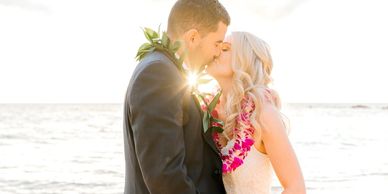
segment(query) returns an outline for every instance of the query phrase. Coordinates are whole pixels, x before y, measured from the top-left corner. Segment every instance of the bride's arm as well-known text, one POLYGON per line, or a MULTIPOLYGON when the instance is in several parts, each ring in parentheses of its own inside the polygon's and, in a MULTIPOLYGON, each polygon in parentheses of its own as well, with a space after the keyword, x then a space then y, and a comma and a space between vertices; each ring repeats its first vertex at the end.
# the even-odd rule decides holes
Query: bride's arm
POLYGON ((284 189, 283 194, 306 194, 305 187, 303 176, 295 153, 288 138, 286 129, 283 123, 282 118, 279 112, 273 105, 269 104, 265 104, 262 111, 260 118, 261 123, 263 126, 262 132, 262 136, 261 136, 265 146, 265 149, 269 157, 275 172, 280 182, 284 189))

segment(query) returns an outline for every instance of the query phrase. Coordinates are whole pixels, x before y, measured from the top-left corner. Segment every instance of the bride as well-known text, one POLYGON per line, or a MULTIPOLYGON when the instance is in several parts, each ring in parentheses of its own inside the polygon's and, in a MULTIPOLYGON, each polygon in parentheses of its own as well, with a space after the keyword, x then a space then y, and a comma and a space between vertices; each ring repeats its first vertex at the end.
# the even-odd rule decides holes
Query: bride
POLYGON ((225 39, 220 57, 207 67, 207 72, 218 81, 223 93, 213 115, 225 123, 224 133, 214 133, 213 138, 221 153, 223 164, 223 180, 227 194, 270 194, 273 168, 284 190, 281 194, 302 194, 306 192, 302 173, 295 154, 288 138, 287 131, 280 112, 280 100, 276 92, 268 87, 271 80, 272 61, 268 46, 264 41, 247 32, 234 32, 225 39))

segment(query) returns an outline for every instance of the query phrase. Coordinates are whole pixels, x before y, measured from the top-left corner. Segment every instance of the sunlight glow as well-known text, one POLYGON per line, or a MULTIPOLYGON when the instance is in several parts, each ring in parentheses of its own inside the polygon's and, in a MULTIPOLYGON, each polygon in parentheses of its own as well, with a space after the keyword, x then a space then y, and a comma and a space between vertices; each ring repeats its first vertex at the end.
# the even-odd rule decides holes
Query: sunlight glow
POLYGON ((219 89, 219 87, 217 82, 215 79, 208 75, 201 75, 201 76, 195 73, 191 72, 190 71, 187 75, 186 80, 187 78, 187 83, 190 87, 197 88, 195 89, 202 93, 213 93, 218 91, 219 89))
POLYGON ((195 73, 190 72, 187 77, 188 84, 192 87, 197 85, 198 75, 194 74, 195 73))

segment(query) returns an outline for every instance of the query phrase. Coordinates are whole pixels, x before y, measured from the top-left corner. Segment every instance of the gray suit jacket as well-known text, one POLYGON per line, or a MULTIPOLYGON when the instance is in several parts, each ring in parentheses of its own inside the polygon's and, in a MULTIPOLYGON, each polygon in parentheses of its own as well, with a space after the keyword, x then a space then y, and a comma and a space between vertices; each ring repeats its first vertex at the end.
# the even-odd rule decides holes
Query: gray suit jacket
POLYGON ((125 194, 146 194, 150 193, 157 194, 188 194, 195 193, 214 194, 225 193, 222 181, 221 161, 216 148, 209 132, 203 133, 201 112, 197 105, 196 99, 192 96, 185 79, 179 71, 172 58, 160 51, 156 51, 149 54, 139 63, 134 71, 127 90, 124 108, 124 141, 126 165, 125 188, 125 194))

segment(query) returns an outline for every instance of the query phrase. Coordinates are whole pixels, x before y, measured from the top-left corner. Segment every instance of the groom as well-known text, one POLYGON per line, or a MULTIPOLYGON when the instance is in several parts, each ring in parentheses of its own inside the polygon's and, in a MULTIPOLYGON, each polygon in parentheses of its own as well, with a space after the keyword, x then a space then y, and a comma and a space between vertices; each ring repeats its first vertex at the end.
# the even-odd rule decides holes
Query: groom
MULTIPOLYGON (((146 194, 150 193, 177 194, 186 194, 203 193, 212 194, 225 193, 222 181, 221 161, 210 134, 203 132, 200 108, 198 108, 185 79, 174 63, 171 57, 159 51, 154 51, 143 58, 137 66, 133 73, 126 93, 124 113, 124 141, 126 165, 125 188, 125 194, 146 194)), ((184 43, 178 53, 181 57, 185 53, 185 67, 191 70, 196 70, 212 61, 216 57, 220 55, 220 48, 230 21, 230 17, 224 7, 216 0, 178 0, 173 7, 169 16, 167 33, 172 41, 180 40, 184 43)))

